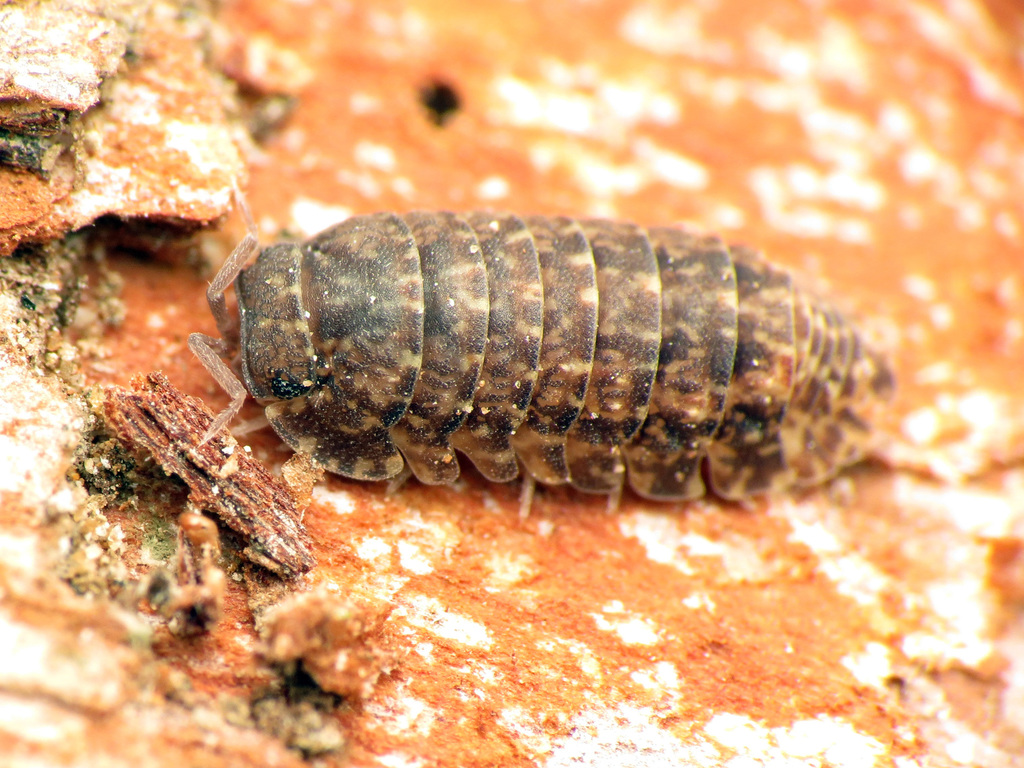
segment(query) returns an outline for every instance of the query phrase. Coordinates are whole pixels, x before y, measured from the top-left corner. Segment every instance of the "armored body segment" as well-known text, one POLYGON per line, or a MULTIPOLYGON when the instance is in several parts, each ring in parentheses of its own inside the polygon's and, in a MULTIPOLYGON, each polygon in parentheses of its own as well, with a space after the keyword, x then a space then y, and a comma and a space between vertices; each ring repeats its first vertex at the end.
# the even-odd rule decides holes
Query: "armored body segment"
POLYGON ((706 493, 700 469, 710 443, 719 428, 731 378, 736 348, 737 295, 734 266, 725 245, 716 237, 699 237, 675 228, 651 228, 648 234, 658 261, 662 291, 662 334, 656 378, 651 394, 648 415, 642 427, 623 451, 628 466, 630 487, 642 497, 664 500, 693 499, 706 493))
POLYGON ((866 424, 856 416, 857 403, 863 387, 862 370, 864 359, 864 349, 858 334, 850 330, 850 350, 849 361, 840 392, 836 402, 833 421, 834 435, 833 442, 828 458, 834 468, 845 466, 858 458, 860 445, 866 436, 866 424))
POLYGON ((878 405, 888 399, 892 392, 891 372, 870 350, 866 349, 861 338, 852 328, 844 323, 850 336, 849 361, 829 418, 819 418, 815 425, 815 437, 818 448, 815 452, 817 472, 801 478, 802 483, 813 484, 834 475, 838 470, 860 458, 868 436, 868 425, 878 405))
POLYGON ((730 247, 736 275, 738 303, 736 355, 721 427, 709 449, 710 474, 714 491, 725 498, 738 498, 785 488, 792 483, 793 475, 783 451, 781 424, 793 390, 794 352, 793 293, 789 276, 768 264, 756 251, 740 246, 730 247))
POLYGON ((857 344, 847 380, 844 384, 844 392, 852 390, 837 416, 838 422, 844 430, 844 443, 835 460, 840 463, 833 471, 856 461, 863 455, 865 446, 868 442, 870 425, 878 415, 879 411, 892 396, 895 385, 892 372, 886 362, 874 351, 868 348, 859 335, 855 334, 857 344))
POLYGON ((811 484, 826 476, 831 468, 826 462, 827 456, 823 449, 821 428, 823 419, 832 420, 833 400, 842 383, 838 368, 847 353, 844 337, 845 327, 835 309, 825 303, 814 306, 815 324, 821 328, 821 347, 813 368, 809 371, 802 390, 798 390, 794 398, 793 408, 797 413, 792 417, 787 417, 786 429, 799 422, 800 435, 796 446, 787 454, 799 484, 811 484))
POLYGON ((519 217, 508 214, 491 214, 479 212, 467 214, 465 218, 475 232, 481 248, 488 277, 489 312, 487 338, 484 360, 472 410, 463 426, 451 436, 451 445, 466 455, 487 479, 497 482, 509 482, 519 476, 519 465, 509 439, 525 419, 537 379, 544 319, 543 294, 538 256, 530 230, 519 217))
POLYGON ((794 387, 782 426, 782 437, 787 462, 799 478, 808 472, 811 456, 808 452, 808 446, 813 447, 813 424, 816 418, 815 405, 825 384, 822 377, 827 369, 820 370, 827 337, 830 351, 834 342, 828 332, 828 314, 822 306, 813 302, 806 293, 794 287, 794 331, 796 338, 797 363, 794 378, 794 387), (801 344, 800 339, 806 332, 806 337, 801 344))
POLYGON ((382 480, 398 474, 405 465, 388 432, 404 415, 410 403, 421 364, 423 337, 423 286, 418 253, 409 229, 399 217, 386 213, 351 218, 317 236, 305 246, 302 267, 302 293, 318 363, 318 387, 302 398, 269 405, 266 413, 273 427, 291 445, 310 454, 330 471, 363 480, 382 480))
POLYGON ((544 297, 544 326, 537 383, 525 420, 511 440, 520 461, 537 481, 552 485, 564 484, 570 480, 565 454, 566 434, 576 421, 583 407, 592 367, 597 329, 597 292, 595 267, 590 245, 577 222, 565 217, 534 217, 523 219, 532 232, 538 253, 544 297))
POLYGON ((459 465, 449 439, 461 427, 472 409, 487 339, 489 302, 486 272, 480 246, 473 231, 465 221, 450 213, 416 212, 403 217, 412 232, 419 254, 424 290, 423 350, 421 370, 408 411, 392 429, 392 436, 418 480, 428 484, 449 484, 459 477, 459 465))
MULTIPOLYGON (((793 288, 793 298, 794 350, 795 360, 793 378, 793 393, 790 399, 790 409, 808 373, 811 362, 811 357, 813 342, 813 309, 805 292, 800 290, 794 283, 793 288)), ((789 409, 787 409, 787 419, 789 414, 789 409)))
POLYGON ((828 368, 825 387, 822 392, 811 427, 813 438, 812 463, 817 469, 807 477, 799 478, 801 482, 812 484, 821 482, 835 472, 835 459, 841 448, 843 437, 838 418, 844 386, 851 364, 854 345, 853 331, 834 308, 832 314, 835 339, 834 349, 828 368))
POLYGON ((625 468, 619 447, 630 440, 646 418, 652 385, 656 374, 661 335, 661 288, 657 261, 645 232, 632 224, 599 220, 581 221, 581 226, 590 243, 595 263, 598 298, 598 317, 593 364, 582 413, 566 435, 567 464, 572 485, 582 491, 594 493, 618 492, 625 478, 625 468))
POLYGON ((295 244, 283 244, 267 248, 256 263, 240 276, 237 287, 240 318, 240 346, 251 352, 242 357, 242 372, 248 390, 258 401, 297 397, 312 389, 318 378, 317 369, 318 362, 305 312, 301 288, 302 250, 295 244))

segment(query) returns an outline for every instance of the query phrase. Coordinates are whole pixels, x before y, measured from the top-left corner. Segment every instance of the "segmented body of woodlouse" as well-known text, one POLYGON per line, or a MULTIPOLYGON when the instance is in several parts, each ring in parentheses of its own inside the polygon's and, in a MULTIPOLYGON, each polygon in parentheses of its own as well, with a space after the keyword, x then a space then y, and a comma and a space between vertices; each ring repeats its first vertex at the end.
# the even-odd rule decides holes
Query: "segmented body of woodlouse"
POLYGON ((217 426, 237 413, 246 391, 217 356, 238 349, 245 383, 282 439, 337 474, 362 480, 391 479, 407 465, 424 484, 449 484, 460 475, 455 450, 465 454, 485 477, 499 483, 517 478, 521 467, 542 484, 570 484, 585 492, 616 493, 626 480, 641 497, 684 500, 705 494, 705 476, 718 496, 733 498, 821 481, 860 456, 870 412, 893 388, 890 370, 834 308, 810 296, 754 250, 669 227, 646 229, 622 222, 485 213, 417 212, 355 216, 302 243, 268 246, 243 270, 258 248, 253 230, 212 283, 208 296, 225 342, 194 333, 189 343, 235 399, 217 426), (235 281, 240 320, 235 324, 225 308, 224 290, 235 281))

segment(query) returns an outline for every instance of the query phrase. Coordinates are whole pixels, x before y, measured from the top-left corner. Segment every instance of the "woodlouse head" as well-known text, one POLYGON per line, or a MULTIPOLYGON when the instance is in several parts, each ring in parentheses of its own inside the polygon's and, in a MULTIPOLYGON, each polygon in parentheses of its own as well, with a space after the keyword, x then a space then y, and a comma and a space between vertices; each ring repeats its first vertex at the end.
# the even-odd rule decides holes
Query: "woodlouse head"
POLYGON ((301 286, 301 249, 293 244, 281 244, 266 248, 249 268, 239 275, 236 286, 239 302, 240 328, 240 346, 243 376, 250 393, 263 404, 275 400, 290 400, 306 394, 315 386, 317 379, 317 358, 314 352, 309 324, 309 314, 302 305, 301 286))

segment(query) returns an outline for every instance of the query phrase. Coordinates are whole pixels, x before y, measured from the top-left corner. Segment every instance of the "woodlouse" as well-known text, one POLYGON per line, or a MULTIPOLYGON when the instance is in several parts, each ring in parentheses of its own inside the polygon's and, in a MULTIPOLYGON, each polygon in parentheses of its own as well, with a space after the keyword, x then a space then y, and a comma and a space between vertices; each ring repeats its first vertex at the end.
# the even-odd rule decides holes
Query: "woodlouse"
POLYGON ((637 494, 654 499, 690 499, 706 493, 706 477, 717 495, 729 499, 822 481, 861 455, 871 410, 893 389, 890 370, 834 308, 797 287, 789 275, 749 248, 671 227, 642 228, 623 222, 476 212, 460 215, 445 212, 383 213, 351 217, 303 243, 276 244, 260 251, 248 211, 249 233, 211 283, 207 296, 223 339, 192 333, 189 345, 233 398, 210 433, 235 416, 248 391, 264 406, 271 425, 293 449, 308 453, 331 472, 362 480, 394 478, 407 466, 425 484, 448 484, 459 476, 458 449, 491 481, 511 481, 524 467, 530 480, 599 493, 618 493, 626 480, 637 494), (219 357, 238 352, 245 387, 219 357), (237 321, 226 307, 225 291, 234 282, 239 308, 237 321))

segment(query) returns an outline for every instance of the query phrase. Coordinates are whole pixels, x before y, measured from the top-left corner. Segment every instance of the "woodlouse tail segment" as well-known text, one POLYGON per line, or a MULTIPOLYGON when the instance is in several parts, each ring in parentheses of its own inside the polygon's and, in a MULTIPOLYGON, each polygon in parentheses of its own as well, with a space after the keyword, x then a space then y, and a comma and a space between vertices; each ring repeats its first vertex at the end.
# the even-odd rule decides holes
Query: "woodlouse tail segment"
POLYGON ((794 471, 796 485, 810 485, 822 482, 835 474, 838 470, 860 458, 868 438, 870 419, 875 408, 891 394, 892 377, 887 364, 866 346, 857 331, 828 303, 820 300, 812 301, 798 291, 795 304, 797 314, 805 313, 809 320, 810 333, 805 353, 800 357, 794 395, 784 421, 783 432, 787 459, 794 471))

